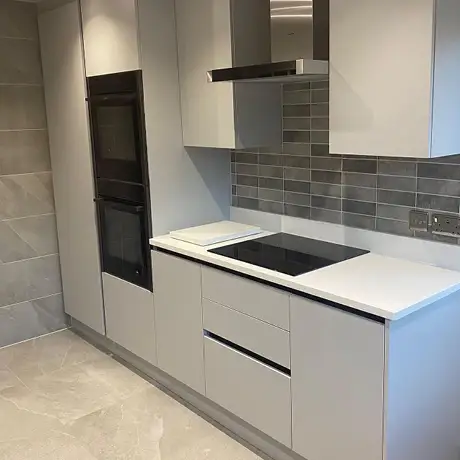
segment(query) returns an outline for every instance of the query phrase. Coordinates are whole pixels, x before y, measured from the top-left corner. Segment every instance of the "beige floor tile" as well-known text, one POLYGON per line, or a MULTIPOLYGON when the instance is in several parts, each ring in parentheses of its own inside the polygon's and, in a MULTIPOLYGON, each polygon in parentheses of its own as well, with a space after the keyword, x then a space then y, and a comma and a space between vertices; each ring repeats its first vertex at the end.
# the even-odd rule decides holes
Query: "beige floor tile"
POLYGON ((21 383, 14 373, 7 368, 1 368, 0 366, 0 391, 4 389, 18 385, 21 383))

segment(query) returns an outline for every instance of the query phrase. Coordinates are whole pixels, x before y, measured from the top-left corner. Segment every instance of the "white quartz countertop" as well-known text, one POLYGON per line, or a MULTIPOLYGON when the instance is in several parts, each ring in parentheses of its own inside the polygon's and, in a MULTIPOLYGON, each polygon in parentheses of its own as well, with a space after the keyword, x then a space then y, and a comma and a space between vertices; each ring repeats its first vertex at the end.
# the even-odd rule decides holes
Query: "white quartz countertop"
POLYGON ((240 241, 248 240, 272 234, 265 232, 261 234, 210 246, 202 247, 176 240, 168 236, 156 237, 150 240, 150 245, 175 253, 256 278, 303 293, 309 294, 363 312, 390 320, 398 320, 460 289, 460 272, 448 270, 432 266, 370 253, 298 276, 291 276, 208 252, 211 249, 240 241))

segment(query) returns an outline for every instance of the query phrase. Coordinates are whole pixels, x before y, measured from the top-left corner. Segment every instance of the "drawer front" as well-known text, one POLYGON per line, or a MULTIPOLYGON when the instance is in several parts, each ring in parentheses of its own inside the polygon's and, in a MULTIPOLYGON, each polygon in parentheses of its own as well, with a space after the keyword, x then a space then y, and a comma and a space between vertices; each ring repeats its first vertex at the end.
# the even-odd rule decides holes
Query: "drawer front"
POLYGON ((208 398, 274 439, 291 448, 291 404, 290 377, 206 336, 205 338, 205 360, 206 394, 208 398))
POLYGON ((203 326, 206 330, 240 346, 248 350, 288 369, 290 368, 290 343, 289 332, 256 319, 221 305, 215 303, 203 298, 203 326))
POLYGON ((289 295, 284 292, 244 278, 207 267, 203 267, 202 272, 202 282, 203 296, 207 299, 241 312, 253 317, 261 320, 285 330, 289 330, 289 295))

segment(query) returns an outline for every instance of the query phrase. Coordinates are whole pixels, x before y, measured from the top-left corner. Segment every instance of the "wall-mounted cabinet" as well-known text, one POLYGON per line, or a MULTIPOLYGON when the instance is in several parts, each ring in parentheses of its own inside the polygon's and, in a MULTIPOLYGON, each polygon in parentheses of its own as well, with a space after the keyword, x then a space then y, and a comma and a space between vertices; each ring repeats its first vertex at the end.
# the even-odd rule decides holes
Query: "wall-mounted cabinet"
POLYGON ((456 0, 391 0, 383 2, 379 0, 330 0, 330 153, 428 158, 460 153, 460 88, 458 81, 460 66, 460 2, 456 0))
POLYGON ((213 69, 270 62, 271 57, 270 42, 270 14, 268 2, 249 2, 245 0, 176 0, 176 10, 182 114, 184 145, 192 147, 233 148, 244 148, 279 145, 281 141, 281 88, 279 84, 269 83, 208 83, 207 72, 213 69))

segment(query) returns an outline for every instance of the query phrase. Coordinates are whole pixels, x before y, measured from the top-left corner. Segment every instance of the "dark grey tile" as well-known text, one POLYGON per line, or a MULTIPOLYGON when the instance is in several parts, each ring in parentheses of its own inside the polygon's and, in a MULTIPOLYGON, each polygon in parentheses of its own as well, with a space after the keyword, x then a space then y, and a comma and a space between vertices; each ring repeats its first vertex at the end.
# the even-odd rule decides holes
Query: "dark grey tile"
POLYGON ((255 176, 237 175, 237 185, 243 185, 247 186, 256 187, 258 186, 258 178, 255 176))
POLYGON ((256 176, 258 175, 258 165, 256 164, 244 164, 236 163, 235 166, 235 170, 237 174, 247 175, 256 176))
POLYGON ((308 207, 289 204, 285 204, 284 209, 284 213, 285 215, 293 217, 309 219, 310 217, 310 208, 308 207))
POLYGON ((377 184, 378 188, 383 189, 389 190, 410 191, 416 191, 417 184, 416 183, 416 178, 395 176, 387 176, 379 175, 377 184))
POLYGON ((312 195, 311 198, 311 206, 317 208, 339 211, 341 210, 341 200, 337 198, 326 197, 324 196, 312 195))
POLYGON ((242 197, 253 198, 257 198, 258 196, 258 188, 256 187, 241 186, 237 185, 236 188, 236 195, 242 197))
POLYGON ((386 175, 408 176, 412 177, 416 176, 416 161, 406 162, 398 161, 386 160, 379 158, 378 161, 378 170, 379 174, 386 175))
POLYGON ((460 164, 460 154, 458 155, 450 155, 445 157, 435 158, 428 160, 428 161, 432 163, 445 164, 460 164))
POLYGON ((283 97, 283 104, 285 105, 306 104, 310 103, 310 93, 309 89, 304 91, 296 91, 284 92, 283 97))
POLYGON ((377 197, 377 193, 376 189, 370 188, 350 186, 343 186, 342 191, 342 197, 346 199, 353 200, 372 202, 376 202, 377 197))
POLYGON ((293 105, 291 106, 284 106, 283 109, 283 117, 309 117, 310 115, 310 105, 293 105))
POLYGON ((300 144, 286 143, 284 144, 283 145, 283 153, 286 154, 304 156, 309 156, 310 154, 310 144, 300 144))
POLYGON ((315 170, 311 172, 311 181, 314 182, 319 182, 333 184, 340 184, 341 182, 341 172, 321 171, 315 170))
POLYGON ((259 178, 258 183, 259 188, 263 188, 277 190, 282 190, 283 188, 283 180, 281 179, 269 178, 259 178))
POLYGON ((283 202, 283 192, 282 190, 278 190, 266 189, 260 188, 258 191, 258 198, 261 200, 270 201, 283 202))
POLYGON ((317 170, 336 171, 341 171, 342 161, 340 158, 325 157, 311 157, 311 169, 317 170))
POLYGON ((237 206, 243 208, 253 210, 258 210, 259 208, 259 201, 256 199, 240 197, 238 197, 237 200, 237 206))
MULTIPOLYGON (((311 155, 314 156, 329 156, 329 145, 323 144, 312 144, 311 147, 311 155)), ((332 155, 331 157, 337 158, 341 158, 340 156, 332 155)))
POLYGON ((333 197, 337 198, 341 198, 342 192, 342 185, 333 185, 329 184, 312 182, 310 188, 310 193, 313 195, 319 195, 333 197))
POLYGON ((382 232, 400 235, 405 236, 413 236, 413 231, 410 230, 407 222, 402 222, 400 221, 381 218, 377 218, 376 223, 376 230, 382 232))
POLYGON ((233 163, 232 161, 231 166, 231 172, 232 174, 236 173, 236 163, 233 163))
POLYGON ((329 144, 329 131, 312 131, 310 132, 311 136, 311 142, 317 144, 329 144))
POLYGON ((342 216, 341 212, 334 211, 316 208, 311 208, 310 219, 317 221, 321 221, 330 223, 341 224, 342 216))
POLYGON ((329 115, 329 104, 327 103, 320 103, 316 104, 311 104, 311 116, 314 117, 328 117, 329 115))
POLYGON ((407 206, 414 207, 415 205, 415 200, 416 194, 409 192, 393 191, 383 190, 379 189, 378 192, 377 199, 379 203, 383 203, 397 205, 407 206))
POLYGON ((284 210, 284 206, 283 203, 278 202, 264 201, 259 200, 259 211, 260 211, 279 214, 283 214, 284 210))
POLYGON ((434 195, 423 194, 419 193, 417 196, 417 207, 424 209, 429 209, 442 211, 455 213, 459 213, 459 208, 460 202, 459 198, 449 197, 434 195))
POLYGON ((312 89, 311 92, 311 102, 314 103, 327 103, 329 100, 329 90, 327 89, 312 89))
POLYGON ((236 160, 236 152, 233 150, 231 150, 231 162, 235 162, 236 160))
POLYGON ((397 220, 404 221, 408 222, 409 218, 409 213, 412 208, 408 207, 383 204, 379 203, 377 206, 377 216, 384 218, 397 220))
POLYGON ((321 118, 311 118, 311 129, 314 130, 329 130, 329 118, 325 117, 321 118))
POLYGON ((310 132, 308 131, 284 131, 283 134, 283 143, 309 143, 310 141, 310 132))
POLYGON ((310 180, 310 171, 309 169, 297 168, 291 168, 285 167, 284 170, 284 176, 285 180, 311 181, 310 180))
POLYGON ((283 91, 286 92, 292 91, 309 90, 310 88, 310 82, 303 82, 299 83, 294 83, 284 84, 283 87, 283 91))
POLYGON ((310 183, 308 182, 285 180, 284 183, 284 190, 290 192, 302 193, 307 194, 310 192, 310 183))
POLYGON ((282 143, 280 143, 280 144, 268 146, 263 146, 259 147, 258 152, 260 154, 280 154, 282 151, 282 143))
POLYGON ((232 185, 232 195, 236 195, 237 193, 237 187, 236 185, 232 185))
POLYGON ((284 201, 285 203, 298 205, 305 206, 310 206, 310 195, 301 193, 288 192, 284 192, 284 201))
POLYGON ((260 165, 259 168, 259 177, 283 178, 283 167, 278 166, 274 166, 260 165))
POLYGON ((310 168, 310 157, 284 155, 283 159, 284 161, 284 166, 288 167, 301 168, 306 168, 306 169, 310 168))
POLYGON ((329 87, 329 80, 323 80, 319 81, 313 81, 310 83, 311 87, 311 89, 328 89, 329 87))
POLYGON ((376 226, 376 217, 355 214, 347 213, 343 213, 342 218, 342 225, 358 228, 371 230, 375 230, 376 226))
POLYGON ((430 179, 420 178, 417 182, 418 190, 416 191, 429 194, 443 195, 447 196, 460 197, 460 181, 453 181, 438 179, 430 179))
MULTIPOLYGON (((311 126, 311 119, 309 118, 287 118, 283 120, 283 129, 286 130, 310 130, 311 126)), ((324 118, 320 119, 324 121, 324 118)))
POLYGON ((377 175, 366 174, 356 173, 343 173, 342 178, 344 185, 351 185, 355 186, 375 188, 377 184, 377 175))
POLYGON ((231 174, 231 182, 232 184, 236 184, 237 182, 237 178, 236 174, 231 174))
POLYGON ((238 205, 238 197, 236 196, 232 196, 231 201, 231 205, 235 207, 239 206, 238 205))
POLYGON ((423 177, 440 179, 455 180, 460 180, 460 165, 447 165, 432 163, 418 163, 418 177, 423 177))
POLYGON ((260 154, 259 157, 259 165, 283 166, 283 158, 282 154, 260 154))
POLYGON ((343 161, 343 172, 353 172, 362 173, 377 174, 377 160, 370 160, 354 159, 345 158, 343 161))
POLYGON ((376 215, 376 203, 365 202, 361 201, 344 199, 342 201, 342 211, 350 213, 374 216, 376 215))
POLYGON ((236 163, 249 164, 257 164, 258 162, 258 155, 253 153, 246 153, 236 152, 235 155, 235 161, 236 163))

